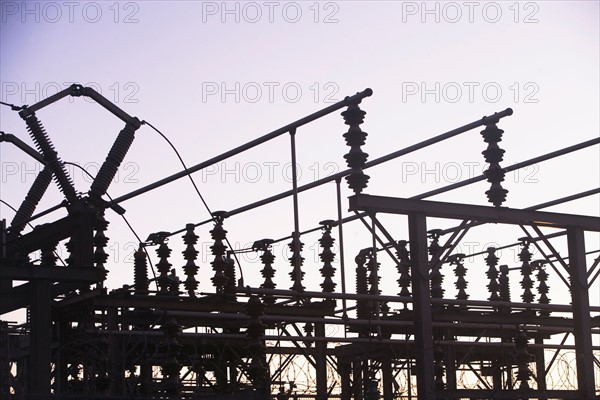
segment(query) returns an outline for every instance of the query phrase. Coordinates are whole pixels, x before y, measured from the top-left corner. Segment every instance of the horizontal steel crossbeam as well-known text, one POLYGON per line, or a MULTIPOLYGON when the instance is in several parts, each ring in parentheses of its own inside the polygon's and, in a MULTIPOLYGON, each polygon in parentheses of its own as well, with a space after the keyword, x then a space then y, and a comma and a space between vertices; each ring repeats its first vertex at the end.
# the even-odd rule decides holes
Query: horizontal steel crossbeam
POLYGON ((577 226, 587 231, 600 232, 600 218, 588 216, 516 209, 501 207, 492 207, 457 203, 417 200, 360 194, 349 197, 350 211, 362 211, 401 214, 405 215, 414 214, 424 214, 429 217, 433 217, 466 220, 474 220, 486 222, 521 225, 531 225, 561 228, 577 226))

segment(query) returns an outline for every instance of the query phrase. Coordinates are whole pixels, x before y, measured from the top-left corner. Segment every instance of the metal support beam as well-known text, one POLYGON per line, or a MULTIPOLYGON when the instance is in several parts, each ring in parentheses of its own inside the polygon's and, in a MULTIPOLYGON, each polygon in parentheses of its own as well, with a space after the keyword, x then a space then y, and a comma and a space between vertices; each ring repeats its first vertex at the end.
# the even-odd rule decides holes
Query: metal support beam
MULTIPOLYGON (((343 232, 342 213, 341 190, 341 178, 336 179, 336 197, 338 222, 339 249, 340 274, 342 294, 346 295, 346 284, 345 269, 344 246, 343 232)), ((343 311, 342 316, 343 318, 347 318, 347 307, 346 300, 345 297, 342 301, 342 307, 343 311)))
MULTIPOLYGON (((446 388, 452 390, 457 388, 457 378, 456 374, 457 370, 456 359, 456 347, 453 345, 444 346, 444 361, 446 369, 446 388)), ((447 340, 454 340, 454 333, 452 329, 447 329, 447 336, 448 334, 447 340)))
POLYGON ((391 357, 385 357, 381 360, 382 366, 383 393, 383 400, 394 400, 394 375, 392 369, 392 361, 391 357))
POLYGON ((51 305, 52 301, 51 292, 51 284, 47 281, 34 281, 31 287, 31 315, 30 356, 29 355, 27 378, 27 391, 28 395, 39 396, 50 396, 51 372, 50 368, 51 358, 51 305))
MULTIPOLYGON (((535 358, 536 366, 536 370, 537 386, 538 390, 543 391, 547 390, 546 380, 545 363, 545 356, 544 349, 542 348, 535 352, 536 360, 535 358)), ((536 336, 535 343, 543 346, 545 340, 540 336, 536 336)))
POLYGON ((415 340, 416 344, 415 348, 417 372, 417 387, 419 400, 431 400, 435 399, 433 336, 431 301, 428 266, 426 217, 422 214, 409 214, 409 235, 412 276, 415 340))
POLYGON ((361 365, 365 362, 357 358, 352 362, 353 368, 353 400, 363 400, 363 365, 361 365))
MULTIPOLYGON (((90 266, 81 266, 77 268, 54 266, 13 265, 9 261, 7 265, 3 265, 0 269, 0 279, 17 280, 47 280, 53 282, 85 282, 91 284, 105 280, 106 271, 90 266)), ((0 294, 4 291, 0 290, 0 294)), ((5 291, 10 293, 10 290, 5 291)))
MULTIPOLYGON (((119 393, 123 393, 124 385, 124 373, 120 354, 119 344, 115 336, 111 335, 108 339, 109 356, 111 361, 109 365, 110 389, 111 395, 118 395, 119 393)), ((117 319, 118 309, 114 307, 107 308, 107 327, 111 330, 117 330, 118 328, 117 319)))
POLYGON ((532 225, 566 228, 572 226, 578 226, 588 231, 600 232, 600 218, 587 216, 536 211, 530 210, 513 209, 504 207, 494 207, 455 203, 440 202, 358 194, 349 198, 351 211, 364 211, 400 214, 422 213, 430 217, 482 221, 494 223, 532 225))
MULTIPOLYGON (((0 218, 0 259, 5 260, 7 255, 6 242, 7 238, 6 231, 6 220, 0 218)), ((13 288, 13 283, 11 279, 2 278, 0 281, 0 293, 9 291, 13 288)), ((4 264, 0 270, 4 269, 4 264)))
POLYGON ((588 289, 585 251, 584 232, 581 227, 572 227, 567 230, 568 249, 570 269, 571 291, 573 310, 574 330, 575 343, 577 356, 576 357, 578 390, 582 399, 592 399, 596 398, 595 393, 593 355, 591 329, 591 320, 588 289))
MULTIPOLYGON (((319 400, 327 400, 327 363, 326 354, 327 342, 316 342, 315 345, 316 378, 316 388, 317 394, 316 398, 319 400)), ((325 325, 322 323, 315 323, 315 336, 320 337, 325 337, 325 325)))
POLYGON ((352 400, 352 396, 351 389, 352 389, 350 376, 351 368, 351 364, 347 362, 341 362, 338 358, 338 370, 340 375, 341 385, 341 400, 352 400))
POLYGON ((65 394, 67 390, 68 380, 67 360, 68 356, 68 352, 67 348, 68 338, 69 323, 65 321, 60 321, 56 323, 57 329, 57 339, 59 348, 56 350, 55 371, 55 394, 65 394))

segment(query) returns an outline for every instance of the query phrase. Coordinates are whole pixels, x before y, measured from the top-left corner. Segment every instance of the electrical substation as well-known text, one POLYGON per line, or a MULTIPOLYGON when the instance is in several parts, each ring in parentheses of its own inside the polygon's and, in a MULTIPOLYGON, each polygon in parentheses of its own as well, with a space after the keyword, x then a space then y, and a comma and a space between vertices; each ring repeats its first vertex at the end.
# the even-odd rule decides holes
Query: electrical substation
POLYGON ((5 132, 2 146, 16 146, 44 165, 11 220, 2 220, 0 283, 0 398, 6 399, 327 399, 358 400, 391 399, 597 399, 600 393, 600 302, 589 290, 600 282, 599 249, 586 247, 586 238, 600 234, 600 217, 544 210, 600 193, 597 182, 589 181, 589 190, 551 199, 540 192, 526 209, 509 208, 504 203, 511 194, 502 186, 506 174, 600 144, 599 137, 507 166, 503 164, 502 123, 514 113, 511 109, 499 111, 378 158, 369 157, 367 134, 362 128, 371 92, 370 88, 199 164, 113 199, 105 195, 144 121, 134 118, 89 87, 74 85, 35 104, 16 108, 36 148, 5 132), (141 234, 145 239, 134 252, 130 280, 117 289, 104 285, 112 267, 106 249, 110 246, 111 218, 124 213, 128 201, 274 139, 288 136, 291 166, 296 165, 296 137, 314 121, 324 118, 339 118, 339 144, 348 146, 344 161, 348 168, 306 184, 299 184, 294 168, 289 189, 246 205, 241 195, 238 208, 214 212, 204 221, 191 221, 174 232, 163 226, 141 234), (54 142, 35 113, 68 96, 90 98, 125 124, 86 192, 77 191, 54 142), (436 144, 473 130, 488 169, 481 175, 407 198, 384 196, 370 190, 368 181, 395 159, 423 151, 436 144), (231 249, 229 222, 252 209, 268 209, 276 200, 289 202, 289 218, 280 221, 289 236, 247 238, 253 245, 246 249, 231 249), (300 195, 327 184, 338 212, 309 229, 300 221, 312 210, 301 208, 300 195), (500 246, 469 254, 456 250, 466 234, 495 226, 511 226, 518 235, 500 246), (444 202, 429 198, 477 183, 486 187, 482 196, 490 205, 475 205, 476 201, 444 202), (50 185, 56 184, 65 198, 50 210, 35 210, 50 185), (240 278, 250 274, 239 253, 252 251, 260 261, 260 281, 240 278), (306 268, 306 246, 319 245, 319 268, 306 268), (370 238, 357 248, 348 238, 348 229, 361 229, 370 238), (211 240, 211 262, 200 262, 198 240, 211 240), (67 216, 29 228, 59 209, 67 211, 67 216), (519 262, 499 258, 500 249, 515 249, 519 262), (20 310, 27 316, 24 322, 9 321, 3 315, 20 310), (277 243, 287 246, 289 257, 277 257, 272 248, 277 243), (60 245, 69 251, 63 262, 55 253, 60 245), (184 262, 174 261, 173 248, 181 249, 184 262), (278 283, 282 275, 289 276, 292 285, 278 283), (559 289, 569 293, 569 299, 552 294, 559 289), (199 290, 200 284, 210 282, 211 291, 199 290), (477 256, 477 268, 464 262, 477 256), (390 227, 389 217, 400 222, 390 227))

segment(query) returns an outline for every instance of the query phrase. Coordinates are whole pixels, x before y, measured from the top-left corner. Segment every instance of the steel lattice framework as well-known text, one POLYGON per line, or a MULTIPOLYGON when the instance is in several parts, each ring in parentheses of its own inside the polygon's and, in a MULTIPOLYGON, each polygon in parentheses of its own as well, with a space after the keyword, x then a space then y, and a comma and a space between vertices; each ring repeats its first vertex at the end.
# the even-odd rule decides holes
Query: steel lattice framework
POLYGON ((592 344, 600 335, 600 304, 588 294, 600 274, 598 249, 586 249, 584 235, 600 232, 600 217, 549 212, 542 209, 600 193, 600 187, 523 209, 503 207, 508 191, 501 186, 506 173, 599 144, 597 138, 507 167, 500 166, 503 159, 501 120, 513 114, 511 108, 371 161, 363 150, 368 135, 360 129, 366 113, 359 106, 373 92, 368 89, 216 157, 113 200, 103 200, 143 121, 130 116, 90 88, 75 85, 39 103, 18 109, 38 150, 5 133, 1 140, 11 142, 45 165, 9 226, 2 220, 0 283, 0 314, 27 308, 26 324, 0 323, 0 392, 2 398, 31 399, 156 399, 160 398, 227 399, 309 398, 314 399, 595 399, 600 393, 600 348, 592 344), (104 284, 109 265, 106 212, 123 213, 120 203, 203 169, 280 136, 289 135, 292 166, 296 165, 296 136, 298 128, 341 109, 348 130, 343 137, 351 150, 344 156, 348 169, 299 187, 295 167, 290 190, 232 210, 214 212, 209 220, 188 224, 177 232, 153 232, 134 254, 133 282, 110 292, 104 284), (86 195, 79 194, 35 112, 68 95, 90 97, 126 123, 86 195), (409 198, 385 197, 366 193, 370 177, 364 171, 479 127, 487 148, 483 153, 488 168, 484 174, 409 198), (228 219, 287 197, 293 198, 293 234, 280 239, 252 238, 253 247, 241 250, 257 253, 262 265, 260 285, 241 285, 235 273, 242 268, 226 238, 228 219), (310 230, 300 231, 298 194, 326 184, 336 185, 338 213, 310 230), (493 225, 513 226, 525 235, 516 241, 475 254, 462 254, 456 249, 467 233, 493 225), (489 181, 488 206, 425 200, 432 196, 485 180, 489 181), (312 233, 319 232, 321 291, 306 289, 303 248, 312 233), (198 260, 198 226, 211 226, 211 278, 198 260), (54 178, 65 198, 62 204, 34 216, 35 208, 54 178), (344 227, 361 223, 371 239, 359 249, 344 246, 344 227), (475 255, 486 259, 485 289, 469 287, 473 272, 464 262, 475 255), (24 233, 26 223, 64 207, 69 215, 24 233), (553 304, 551 278, 568 287, 570 304, 553 304), (503 248, 519 249, 519 265, 503 265, 497 252, 503 248), (185 262, 179 277, 170 260, 173 243, 182 248, 185 262), (409 235, 396 238, 387 221, 398 214, 409 235), (275 243, 287 243, 290 257, 282 264, 271 251, 275 243), (293 283, 289 289, 279 288, 274 269, 285 270, 293 283), (394 275, 398 293, 382 293, 381 278, 394 275), (155 250, 158 258, 156 278, 149 279, 148 251, 155 250), (58 265, 55 249, 64 243, 70 253, 65 265, 58 265), (210 279, 213 291, 199 291, 199 279, 210 279), (342 199, 342 177, 354 194, 342 199), (383 272, 382 261, 395 266, 395 272, 383 272), (441 220, 453 222, 450 228, 436 229, 441 220), (355 289, 347 287, 348 274, 355 277, 355 289), (560 256, 557 242, 565 246, 568 256, 560 256), (40 260, 30 260, 33 252, 41 252, 40 260), (342 208, 348 207, 352 214, 344 218, 342 208), (486 293, 478 301, 474 293, 486 293))

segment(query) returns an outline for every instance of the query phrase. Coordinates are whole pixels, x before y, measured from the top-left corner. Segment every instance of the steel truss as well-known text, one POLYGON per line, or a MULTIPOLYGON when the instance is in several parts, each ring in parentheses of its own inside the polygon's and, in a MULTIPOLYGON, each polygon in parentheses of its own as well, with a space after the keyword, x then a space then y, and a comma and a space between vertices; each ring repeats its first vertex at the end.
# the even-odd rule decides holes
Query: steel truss
POLYGON ((39 151, 10 135, 2 136, 45 165, 8 228, 3 220, 0 277, 0 314, 27 308, 27 322, 17 325, 3 321, 0 325, 0 397, 22 399, 155 399, 159 398, 226 399, 310 398, 315 399, 595 399, 600 393, 600 347, 592 344, 600 335, 600 303, 590 304, 589 291, 600 275, 599 258, 589 262, 597 250, 586 252, 584 233, 600 233, 599 217, 541 211, 545 208, 600 193, 599 187, 520 210, 502 206, 508 192, 501 185, 505 173, 599 144, 598 137, 503 169, 500 165, 504 151, 498 147, 503 131, 496 126, 513 112, 509 109, 367 162, 361 101, 373 93, 368 89, 223 154, 111 201, 102 200, 138 129, 144 122, 132 117, 90 89, 76 85, 20 112, 39 151), (349 169, 300 187, 294 169, 292 189, 227 212, 215 212, 209 219, 172 232, 155 232, 136 251, 132 283, 110 292, 103 286, 108 270, 105 210, 123 213, 120 204, 280 136, 289 133, 292 166, 296 158, 295 140, 300 127, 343 108, 342 116, 350 129, 344 136, 350 151, 345 157, 349 169), (67 96, 89 96, 126 123, 86 196, 77 193, 35 111, 67 96), (363 171, 480 127, 488 148, 483 153, 489 168, 483 175, 409 198, 386 197, 364 194, 370 178, 363 171), (293 197, 293 233, 277 240, 258 238, 252 247, 263 263, 263 284, 245 287, 236 280, 235 252, 226 246, 226 220, 287 197, 293 197), (337 215, 308 230, 300 232, 298 194, 328 183, 336 184, 337 215), (527 235, 516 242, 474 254, 458 254, 455 249, 468 232, 492 224, 514 225, 527 235), (200 292, 196 227, 213 223, 213 292, 200 292), (305 290, 302 238, 320 230, 322 291, 305 290), (423 200, 485 179, 490 183, 489 206, 423 200), (464 259, 486 255, 487 299, 472 300, 464 259), (289 241, 291 289, 278 289, 274 276, 272 245, 289 241), (372 238, 361 250, 344 247, 344 228, 359 220, 372 238), (67 200, 34 216, 33 212, 53 177, 67 200), (398 271, 399 294, 381 293, 381 260, 391 260, 398 271), (168 238, 183 234, 184 278, 171 269, 168 238), (549 272, 569 288, 571 304, 553 304, 548 283, 549 272), (566 387, 555 382, 564 352, 572 352, 575 374, 566 387), (68 216, 23 233, 25 224, 65 206, 68 216), (497 249, 520 247, 520 266, 498 265, 497 249), (387 215, 403 215, 409 237, 396 238, 386 221, 387 215), (348 264, 343 255, 354 255, 356 290, 347 290, 348 264), (148 279, 148 252, 156 249, 158 277, 148 279), (350 216, 343 215, 342 177, 354 193, 348 200, 350 216), (70 255, 64 266, 58 266, 55 249, 66 242, 70 255), (429 229, 441 219, 459 222, 454 228, 429 229), (335 275, 333 244, 339 242, 339 276, 335 275), (560 256, 555 240, 566 240, 567 256, 560 256), (443 296, 448 286, 456 287, 455 299, 443 296), (543 258, 532 260, 530 246, 536 247, 543 258), (42 259, 32 262, 29 255, 40 250, 42 259), (443 282, 451 269, 455 282, 443 282), (519 289, 522 302, 510 298, 519 289))

